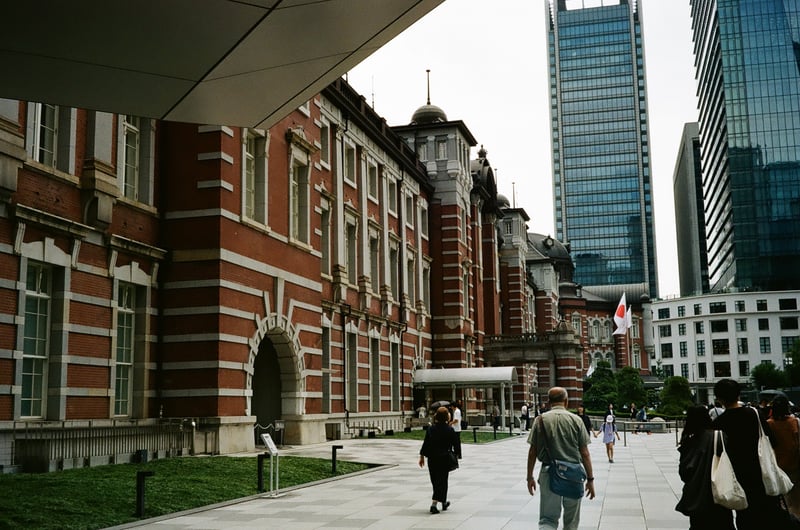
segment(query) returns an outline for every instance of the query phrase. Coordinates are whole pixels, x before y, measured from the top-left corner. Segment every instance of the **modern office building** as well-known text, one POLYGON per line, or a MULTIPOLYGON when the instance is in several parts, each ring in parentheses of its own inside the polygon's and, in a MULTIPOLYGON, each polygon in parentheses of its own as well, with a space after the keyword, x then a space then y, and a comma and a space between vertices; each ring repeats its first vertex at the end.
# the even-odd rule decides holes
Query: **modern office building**
POLYGON ((673 177, 673 190, 675 210, 676 240, 678 250, 679 284, 681 296, 691 296, 709 292, 708 271, 708 262, 702 188, 702 177, 700 163, 700 145, 698 127, 696 121, 684 125, 673 177))
MULTIPOLYGON (((576 269, 575 280, 584 286, 620 286, 619 292, 657 296, 657 285, 645 72, 640 9, 636 2, 625 0, 603 2, 599 7, 583 7, 583 2, 547 0, 552 158, 554 185, 554 213, 557 239, 570 245, 576 269)), ((611 299, 620 296, 610 292, 611 299)))
POLYGON ((722 378, 733 378, 744 384, 750 383, 750 371, 761 363, 771 363, 782 370, 790 361, 791 351, 800 337, 800 312, 798 308, 799 291, 776 292, 741 292, 715 293, 692 297, 654 301, 652 305, 653 318, 652 327, 656 347, 651 354, 651 362, 654 367, 660 367, 663 376, 681 376, 688 379, 699 403, 707 403, 713 400, 713 385, 722 378))
POLYGON ((712 292, 731 288, 767 290, 797 289, 800 283, 797 272, 800 267, 800 146, 800 3, 784 0, 691 0, 699 103, 699 118, 710 284, 712 292))

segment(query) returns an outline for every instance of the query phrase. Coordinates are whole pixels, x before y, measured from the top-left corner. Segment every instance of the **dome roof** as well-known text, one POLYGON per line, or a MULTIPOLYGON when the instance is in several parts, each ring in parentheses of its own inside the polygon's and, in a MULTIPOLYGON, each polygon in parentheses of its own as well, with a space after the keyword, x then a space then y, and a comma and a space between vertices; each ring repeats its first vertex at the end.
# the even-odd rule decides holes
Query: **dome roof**
POLYGON ((497 194, 497 203, 498 207, 503 208, 509 208, 510 204, 509 200, 505 195, 501 194, 497 194))
POLYGON ((412 116, 411 125, 417 125, 434 123, 447 122, 447 117, 445 113, 440 107, 430 104, 426 104, 417 109, 412 116))
POLYGON ((555 260, 571 261, 570 253, 568 249, 564 244, 548 235, 546 236, 534 233, 528 233, 528 240, 535 250, 541 254, 555 260))

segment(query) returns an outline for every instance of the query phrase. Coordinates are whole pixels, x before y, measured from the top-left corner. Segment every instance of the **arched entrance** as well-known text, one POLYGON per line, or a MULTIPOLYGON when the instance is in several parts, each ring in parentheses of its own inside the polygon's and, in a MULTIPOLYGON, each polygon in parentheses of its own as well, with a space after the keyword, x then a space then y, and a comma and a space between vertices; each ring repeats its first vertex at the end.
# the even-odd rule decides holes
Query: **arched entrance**
MULTIPOLYGON (((274 433, 275 420, 282 420, 282 404, 281 400, 282 388, 280 366, 277 353, 273 344, 269 337, 265 337, 261 342, 253 366, 252 392, 251 403, 251 415, 255 416, 257 424, 261 429, 257 429, 258 436, 262 428, 265 432, 274 433), (274 429, 269 429, 270 425, 274 429)), ((256 440, 258 444, 261 440, 256 440)))

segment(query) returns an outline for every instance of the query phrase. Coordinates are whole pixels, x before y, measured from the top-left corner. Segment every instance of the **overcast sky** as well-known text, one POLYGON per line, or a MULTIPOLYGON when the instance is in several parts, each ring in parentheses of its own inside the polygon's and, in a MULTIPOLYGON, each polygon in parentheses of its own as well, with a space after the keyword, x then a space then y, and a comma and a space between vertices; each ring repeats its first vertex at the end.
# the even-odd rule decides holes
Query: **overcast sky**
MULTIPOLYGON (((426 69, 431 69, 431 103, 442 108, 450 120, 463 120, 479 143, 486 147, 489 161, 496 170, 499 191, 530 215, 529 231, 554 235, 551 174, 545 0, 448 0, 348 73, 348 80, 391 125, 407 125, 415 110, 426 102, 426 69)), ((650 123, 651 158, 660 298, 679 294, 672 180, 683 123, 697 120, 689 0, 641 0, 650 123)), ((599 5, 601 0, 585 0, 585 6, 599 5)), ((471 156, 477 156, 477 146, 471 156)))

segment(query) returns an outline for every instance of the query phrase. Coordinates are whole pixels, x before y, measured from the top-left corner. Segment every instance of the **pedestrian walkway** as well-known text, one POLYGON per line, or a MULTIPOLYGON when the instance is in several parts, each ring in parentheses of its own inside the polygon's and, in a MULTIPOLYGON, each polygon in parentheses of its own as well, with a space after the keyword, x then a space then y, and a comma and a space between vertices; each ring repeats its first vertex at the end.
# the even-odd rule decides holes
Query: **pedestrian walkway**
MULTIPOLYGON (((449 496, 452 504, 448 511, 435 515, 429 513, 431 490, 427 469, 420 469, 417 464, 420 442, 387 438, 339 440, 338 459, 391 465, 376 470, 287 491, 277 497, 266 494, 244 500, 139 522, 138 526, 157 530, 274 528, 282 530, 331 529, 534 529, 538 520, 539 497, 528 495, 525 478, 528 446, 524 435, 483 445, 463 444, 462 467, 450 475, 449 496)), ((678 461, 675 432, 634 435, 630 433, 616 445, 614 463, 608 463, 601 438, 592 438, 591 450, 597 495, 594 500, 583 499, 580 530, 651 530, 684 529, 688 527, 688 519, 674 510, 682 487, 677 471, 678 461)), ((285 449, 280 454, 331 458, 331 443, 285 449)), ((461 435, 465 440, 472 433, 466 432, 461 435)))

